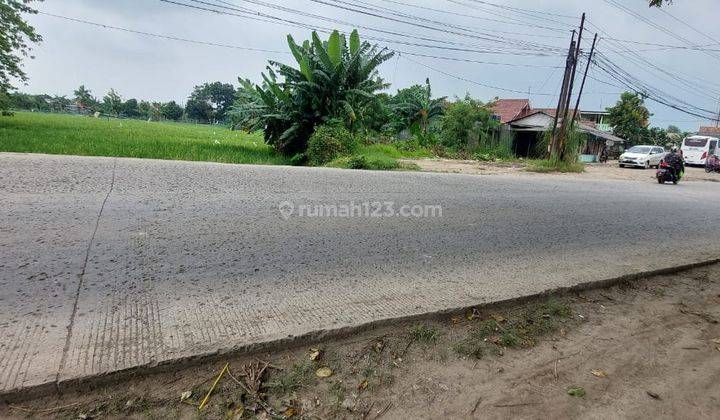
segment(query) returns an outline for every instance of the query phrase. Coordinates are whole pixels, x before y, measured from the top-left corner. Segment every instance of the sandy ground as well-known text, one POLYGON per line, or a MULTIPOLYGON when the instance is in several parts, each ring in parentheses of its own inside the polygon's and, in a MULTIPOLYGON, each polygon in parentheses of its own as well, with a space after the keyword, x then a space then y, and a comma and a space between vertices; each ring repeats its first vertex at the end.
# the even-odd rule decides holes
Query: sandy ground
MULTIPOLYGON (((402 162, 416 164, 422 171, 488 175, 511 174, 529 176, 538 176, 539 174, 527 171, 525 163, 502 163, 482 162, 471 160, 434 159, 409 159, 402 162)), ((579 177, 585 179, 610 179, 644 181, 655 181, 655 169, 646 170, 641 168, 619 168, 616 160, 603 164, 586 164, 584 173, 550 174, 549 176, 579 177)), ((720 173, 706 173, 703 167, 687 167, 685 181, 703 181, 720 182, 720 173)))
POLYGON ((127 379, 112 385, 7 405, 0 404, 0 418, 50 417, 73 418, 271 418, 325 418, 400 419, 411 418, 651 418, 710 419, 720 415, 720 264, 671 275, 659 276, 607 288, 557 297, 549 307, 546 300, 485 308, 480 310, 373 329, 342 339, 330 339, 277 352, 231 357, 169 373, 127 379), (549 330, 530 339, 505 345, 503 333, 522 320, 526 327, 546 321, 549 330), (469 355, 458 346, 487 324, 498 325, 480 344, 486 351, 482 354, 469 355), (202 412, 196 408, 227 361, 232 376, 245 384, 241 386, 225 373, 202 412), (323 367, 333 374, 325 379, 317 376, 323 367), (527 308, 541 308, 532 319, 527 308), (181 394, 190 390, 190 398, 181 403, 181 394), (564 308, 561 316, 546 308, 564 308), (246 379, 255 374, 262 379, 255 382, 246 379), (261 376, 257 374, 266 362, 270 363, 261 376))

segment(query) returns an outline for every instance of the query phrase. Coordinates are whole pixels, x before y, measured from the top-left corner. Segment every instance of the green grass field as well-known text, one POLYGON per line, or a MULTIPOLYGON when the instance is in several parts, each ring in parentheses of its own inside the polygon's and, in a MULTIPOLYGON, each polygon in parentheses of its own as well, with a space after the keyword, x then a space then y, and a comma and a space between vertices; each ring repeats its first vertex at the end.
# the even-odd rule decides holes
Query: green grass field
POLYGON ((222 126, 196 125, 192 124, 112 119, 97 119, 85 116, 18 112, 13 116, 0 118, 0 151, 96 156, 128 157, 232 163, 269 164, 287 164, 289 160, 279 155, 270 147, 264 143, 261 133, 246 133, 230 130, 222 126))

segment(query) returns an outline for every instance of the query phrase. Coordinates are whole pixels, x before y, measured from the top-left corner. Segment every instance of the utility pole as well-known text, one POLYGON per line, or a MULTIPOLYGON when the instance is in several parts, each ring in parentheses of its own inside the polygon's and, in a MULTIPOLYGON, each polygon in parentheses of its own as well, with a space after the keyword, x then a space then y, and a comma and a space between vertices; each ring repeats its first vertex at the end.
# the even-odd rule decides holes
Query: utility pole
POLYGON ((586 16, 585 12, 582 15, 578 39, 573 58, 571 79, 570 79, 566 102, 562 120, 561 130, 558 137, 557 146, 557 157, 562 158, 567 130, 572 128, 572 125, 567 125, 569 111, 569 107, 571 102, 573 89, 576 73, 578 61, 580 56, 582 36, 584 31, 584 27, 586 16))
POLYGON ((575 47, 575 29, 572 33, 571 41, 566 62, 566 66, 563 79, 562 86, 555 114, 551 138, 549 142, 547 151, 549 155, 553 154, 557 140, 556 134, 557 134, 558 119, 560 114, 564 108, 567 97, 567 92, 571 70, 575 47))
POLYGON ((588 73, 594 53, 598 37, 597 32, 594 36, 592 46, 589 54, 587 63, 586 67, 581 84, 572 118, 570 124, 573 125, 577 116, 580 102, 583 91, 588 73))

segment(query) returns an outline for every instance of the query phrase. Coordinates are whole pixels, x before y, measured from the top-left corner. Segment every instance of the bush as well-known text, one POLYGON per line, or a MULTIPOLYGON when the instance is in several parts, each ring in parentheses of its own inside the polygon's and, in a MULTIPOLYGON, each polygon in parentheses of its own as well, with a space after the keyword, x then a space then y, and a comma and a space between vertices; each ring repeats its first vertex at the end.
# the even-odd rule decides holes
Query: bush
POLYGON ((351 157, 348 161, 348 168, 353 169, 380 170, 390 170, 399 168, 399 163, 391 157, 378 155, 357 155, 351 157))
POLYGON ((347 163, 347 167, 350 169, 365 169, 368 167, 368 163, 367 158, 363 155, 356 155, 358 156, 354 156, 350 157, 347 163))
POLYGON ((357 148, 357 140, 343 125, 330 123, 317 128, 309 140, 306 155, 310 165, 319 166, 323 165, 341 156, 352 154, 357 148))
POLYGON ((302 166, 307 162, 307 158, 305 154, 301 153, 298 153, 291 157, 290 162, 291 166, 302 166))
POLYGON ((568 173, 572 172, 575 173, 579 173, 584 172, 584 166, 582 163, 561 161, 554 159, 548 159, 546 160, 538 160, 531 162, 529 167, 527 168, 529 171, 543 173, 553 172, 568 173))
POLYGON ((367 154, 360 154, 347 157, 347 156, 336 159, 326 165, 326 166, 339 168, 367 170, 390 170, 401 169, 413 170, 417 169, 416 165, 409 165, 405 164, 401 165, 397 160, 387 156, 367 154))
POLYGON ((458 99, 450 105, 442 119, 442 127, 440 136, 443 145, 448 148, 454 150, 473 148, 470 139, 474 138, 480 148, 490 148, 493 137, 492 131, 500 124, 492 118, 493 113, 487 105, 466 95, 465 99, 458 99))

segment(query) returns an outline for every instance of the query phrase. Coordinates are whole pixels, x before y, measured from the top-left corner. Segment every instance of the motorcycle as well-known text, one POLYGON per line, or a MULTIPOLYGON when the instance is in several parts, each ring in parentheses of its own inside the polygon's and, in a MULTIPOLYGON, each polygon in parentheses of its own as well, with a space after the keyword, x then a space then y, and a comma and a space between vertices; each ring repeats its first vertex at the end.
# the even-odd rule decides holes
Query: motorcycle
POLYGON ((599 162, 604 164, 605 163, 608 161, 608 153, 606 149, 603 149, 599 156, 599 162))
POLYGON ((663 184, 667 182, 672 182, 673 184, 677 184, 684 174, 681 172, 677 174, 676 173, 675 169, 665 162, 661 162, 656 172, 656 176, 658 183, 663 184))
POLYGON ((720 157, 719 157, 715 155, 711 155, 707 160, 706 162, 705 171, 708 173, 715 172, 720 173, 720 157))

